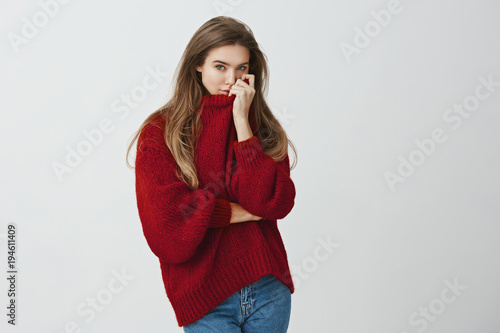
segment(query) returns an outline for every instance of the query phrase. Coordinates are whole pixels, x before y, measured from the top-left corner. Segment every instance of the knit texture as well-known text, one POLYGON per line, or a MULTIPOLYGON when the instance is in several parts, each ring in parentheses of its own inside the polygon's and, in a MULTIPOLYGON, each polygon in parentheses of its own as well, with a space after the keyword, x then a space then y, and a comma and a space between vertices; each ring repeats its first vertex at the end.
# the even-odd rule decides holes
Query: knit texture
POLYGON ((174 310, 179 327, 189 324, 200 318, 241 288, 268 274, 272 274, 294 292, 286 251, 277 224, 277 219, 282 219, 294 208, 295 188, 290 176, 289 158, 276 162, 264 152, 257 135, 238 143, 232 112, 235 96, 217 95, 204 95, 198 108, 203 125, 195 152, 195 162, 200 186, 193 191, 175 175, 176 163, 164 140, 165 116, 158 116, 140 132, 135 165, 137 206, 144 235, 151 250, 159 259, 165 291, 174 310), (238 203, 254 215, 261 216, 262 220, 229 224, 231 213, 230 202, 238 203))

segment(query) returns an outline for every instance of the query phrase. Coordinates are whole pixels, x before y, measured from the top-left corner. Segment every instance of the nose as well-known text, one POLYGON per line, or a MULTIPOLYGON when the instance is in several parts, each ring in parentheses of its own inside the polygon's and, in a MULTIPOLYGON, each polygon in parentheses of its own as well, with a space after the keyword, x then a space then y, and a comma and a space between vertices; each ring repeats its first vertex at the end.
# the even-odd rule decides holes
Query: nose
POLYGON ((231 70, 228 70, 227 72, 226 81, 226 85, 231 86, 235 84, 236 78, 235 72, 231 70))

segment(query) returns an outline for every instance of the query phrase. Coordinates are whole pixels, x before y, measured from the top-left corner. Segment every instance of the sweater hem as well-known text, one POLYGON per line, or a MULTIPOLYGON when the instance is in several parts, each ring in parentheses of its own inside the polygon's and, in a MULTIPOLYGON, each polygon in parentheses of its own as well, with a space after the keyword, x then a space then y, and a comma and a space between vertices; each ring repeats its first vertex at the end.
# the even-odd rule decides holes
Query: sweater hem
POLYGON ((255 282, 265 275, 271 274, 286 285, 293 295, 294 289, 292 283, 287 283, 286 274, 270 269, 268 269, 261 272, 253 272, 250 276, 248 270, 241 274, 246 274, 246 278, 237 282, 227 279, 219 281, 212 286, 204 286, 204 289, 198 293, 193 293, 180 297, 170 298, 172 305, 178 303, 185 304, 189 304, 192 312, 187 313, 185 312, 181 314, 176 312, 176 316, 179 328, 192 323, 201 318, 232 295, 248 285, 255 282), (213 293, 213 290, 223 290, 224 294, 217 294, 213 293), (212 301, 207 301, 211 297, 212 301))
POLYGON ((271 264, 272 260, 263 254, 256 263, 255 256, 253 257, 235 261, 232 266, 231 274, 222 276, 218 279, 208 281, 195 290, 191 290, 183 295, 168 295, 176 316, 179 327, 185 326, 199 319, 232 295, 251 283, 255 282, 267 274, 271 274, 287 286, 292 294, 294 293, 294 287, 287 261, 278 261, 275 266, 271 264))

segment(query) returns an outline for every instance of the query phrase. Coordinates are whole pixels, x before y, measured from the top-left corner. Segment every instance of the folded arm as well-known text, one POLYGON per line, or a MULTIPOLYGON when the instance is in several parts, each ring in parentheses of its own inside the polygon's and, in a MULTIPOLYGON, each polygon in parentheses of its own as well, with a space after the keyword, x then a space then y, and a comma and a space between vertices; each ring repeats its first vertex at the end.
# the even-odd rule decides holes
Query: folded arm
MULTIPOLYGON (((166 146, 162 147, 147 143, 140 137, 138 143, 138 147, 136 159, 136 189, 138 210, 145 237, 153 253, 164 261, 172 263, 180 263, 186 261, 193 256, 206 233, 209 228, 220 228, 229 225, 231 216, 231 207, 228 200, 217 198, 210 192, 202 189, 193 190, 185 183, 177 178, 175 174, 175 160, 166 146)), ((148 142, 157 142, 160 140, 148 140, 148 142)))
POLYGON ((288 154, 282 161, 276 162, 269 156, 264 153, 260 141, 255 135, 248 139, 240 142, 234 141, 233 144, 236 160, 236 165, 232 175, 231 184, 231 188, 235 196, 240 204, 251 213, 264 218, 273 220, 278 219, 283 219, 292 210, 296 193, 294 184, 290 176, 290 168, 288 154))

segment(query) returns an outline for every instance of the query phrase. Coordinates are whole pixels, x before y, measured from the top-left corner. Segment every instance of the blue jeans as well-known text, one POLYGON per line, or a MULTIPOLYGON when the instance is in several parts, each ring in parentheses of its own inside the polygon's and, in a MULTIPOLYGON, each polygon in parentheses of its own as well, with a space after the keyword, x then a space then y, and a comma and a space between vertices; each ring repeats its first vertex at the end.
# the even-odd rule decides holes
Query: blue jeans
POLYGON ((291 307, 291 293, 287 286, 270 274, 268 275, 262 277, 257 281, 244 287, 230 296, 224 301, 202 317, 194 322, 183 327, 184 332, 190 333, 235 332, 260 332, 279 333, 287 331, 290 317, 291 307))

